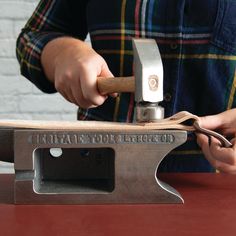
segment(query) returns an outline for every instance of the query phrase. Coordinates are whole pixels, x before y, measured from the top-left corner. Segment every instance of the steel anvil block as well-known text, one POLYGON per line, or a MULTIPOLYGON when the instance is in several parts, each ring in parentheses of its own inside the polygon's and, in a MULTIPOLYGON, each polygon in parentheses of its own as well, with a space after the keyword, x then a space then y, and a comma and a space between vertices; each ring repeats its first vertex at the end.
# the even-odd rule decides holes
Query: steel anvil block
POLYGON ((14 131, 15 193, 15 204, 82 204, 155 203, 182 203, 183 199, 177 191, 156 177, 157 168, 163 158, 172 150, 186 141, 187 137, 187 131, 171 130, 150 130, 144 131, 136 130, 128 131, 124 130, 114 131, 100 131, 84 130, 80 131, 19 129, 14 131))

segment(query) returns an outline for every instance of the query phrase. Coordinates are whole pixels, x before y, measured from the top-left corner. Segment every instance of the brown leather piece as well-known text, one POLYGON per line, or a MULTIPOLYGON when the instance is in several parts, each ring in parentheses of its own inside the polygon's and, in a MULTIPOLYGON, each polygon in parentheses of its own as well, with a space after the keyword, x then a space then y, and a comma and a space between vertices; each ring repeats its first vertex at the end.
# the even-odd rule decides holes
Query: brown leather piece
POLYGON ((182 111, 168 118, 159 120, 159 121, 151 123, 126 123, 116 122, 94 121, 54 121, 20 120, 0 120, 0 127, 7 128, 20 128, 37 129, 60 130, 75 130, 73 131, 80 130, 106 130, 112 131, 119 130, 125 130, 129 131, 138 130, 149 130, 172 129, 179 129, 183 130, 192 131, 196 130, 192 124, 188 125, 184 124, 184 122, 189 121, 194 121, 199 119, 198 117, 192 114, 185 111, 182 111))
POLYGON ((205 129, 201 127, 199 121, 199 117, 188 112, 182 111, 170 117, 151 123, 126 123, 112 122, 90 121, 50 121, 10 120, 0 120, 0 156, 6 157, 4 160, 0 158, 0 160, 5 161, 14 162, 13 147, 13 129, 34 129, 57 130, 69 130, 78 131, 85 130, 102 131, 106 131, 110 132, 118 130, 132 131, 149 130, 155 130, 174 129, 190 131, 195 131, 203 133, 209 136, 213 136, 221 141, 223 147, 231 147, 232 145, 227 139, 218 133, 210 130, 205 129))
POLYGON ((231 236, 235 235, 236 227, 234 220, 236 216, 236 175, 218 174, 162 174, 160 178, 178 190, 182 195, 185 201, 185 204, 117 205, 38 205, 13 205, 13 195, 14 175, 0 175, 0 228, 1 235, 60 235, 73 236, 77 235, 86 236, 141 236, 145 235, 150 236, 155 236, 160 235, 167 236, 212 235, 216 236, 224 235, 231 236))

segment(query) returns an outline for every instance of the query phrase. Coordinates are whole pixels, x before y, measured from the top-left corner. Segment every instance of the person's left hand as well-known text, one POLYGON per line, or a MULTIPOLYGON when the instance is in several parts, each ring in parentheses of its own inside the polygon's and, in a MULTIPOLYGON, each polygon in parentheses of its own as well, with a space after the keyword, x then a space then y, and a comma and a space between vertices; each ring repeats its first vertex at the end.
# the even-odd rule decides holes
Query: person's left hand
POLYGON ((209 138, 203 134, 197 133, 197 141, 203 152, 206 158, 211 164, 215 168, 219 171, 222 172, 236 174, 236 109, 233 109, 226 111, 219 114, 210 116, 200 117, 200 122, 201 126, 208 129, 215 130, 229 138, 233 146, 229 148, 222 147, 221 143, 217 139, 213 137, 209 138))

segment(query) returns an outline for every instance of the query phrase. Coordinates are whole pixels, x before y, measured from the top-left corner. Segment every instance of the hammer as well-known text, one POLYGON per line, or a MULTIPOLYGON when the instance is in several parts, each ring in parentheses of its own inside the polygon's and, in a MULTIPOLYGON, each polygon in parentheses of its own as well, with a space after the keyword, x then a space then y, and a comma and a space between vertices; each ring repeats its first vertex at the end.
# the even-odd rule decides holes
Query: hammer
POLYGON ((155 121, 164 118, 164 109, 160 106, 158 106, 158 102, 163 101, 163 66, 159 50, 155 40, 153 39, 132 39, 133 52, 134 62, 134 76, 126 77, 120 77, 108 78, 98 77, 97 82, 99 92, 104 95, 113 93, 126 92, 135 93, 136 110, 135 111, 136 118, 135 118, 137 122, 144 122, 155 121))

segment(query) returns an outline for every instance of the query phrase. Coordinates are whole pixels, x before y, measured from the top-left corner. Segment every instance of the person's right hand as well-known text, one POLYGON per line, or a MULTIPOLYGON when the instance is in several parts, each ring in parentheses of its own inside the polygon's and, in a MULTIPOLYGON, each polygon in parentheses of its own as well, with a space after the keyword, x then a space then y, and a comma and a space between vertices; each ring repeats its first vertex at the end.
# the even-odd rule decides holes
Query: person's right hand
POLYGON ((45 48, 42 58, 46 74, 54 84, 57 91, 62 94, 65 99, 83 108, 89 108, 98 106, 104 103, 107 96, 101 95, 97 89, 97 77, 113 77, 104 59, 91 48, 87 43, 71 38, 61 38, 51 41, 45 48), (48 68, 50 65, 50 58, 53 65, 52 69, 48 68), (55 53, 55 46, 57 49, 57 53, 55 53), (55 57, 51 57, 53 53, 55 57))

